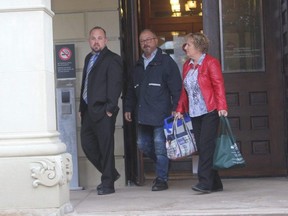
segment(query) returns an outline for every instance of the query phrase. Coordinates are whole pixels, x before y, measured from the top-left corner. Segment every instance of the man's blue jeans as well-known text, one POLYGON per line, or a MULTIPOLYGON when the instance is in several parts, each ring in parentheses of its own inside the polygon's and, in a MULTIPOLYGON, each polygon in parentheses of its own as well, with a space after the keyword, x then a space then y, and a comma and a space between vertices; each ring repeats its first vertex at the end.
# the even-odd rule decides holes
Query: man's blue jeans
POLYGON ((168 179, 168 174, 169 158, 168 160, 165 144, 166 140, 164 132, 163 127, 158 127, 146 125, 138 125, 138 132, 137 137, 138 135, 137 143, 138 149, 151 159, 156 163, 156 176, 162 180, 167 181, 168 179))

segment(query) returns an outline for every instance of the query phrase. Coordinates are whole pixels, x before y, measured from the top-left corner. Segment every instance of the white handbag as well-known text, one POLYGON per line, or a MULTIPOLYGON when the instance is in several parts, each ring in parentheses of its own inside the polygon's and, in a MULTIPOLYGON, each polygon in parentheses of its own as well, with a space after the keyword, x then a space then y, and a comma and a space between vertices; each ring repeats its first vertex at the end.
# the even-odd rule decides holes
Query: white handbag
POLYGON ((176 160, 185 157, 189 156, 196 152, 197 150, 196 142, 194 137, 192 124, 191 121, 190 117, 187 115, 180 119, 175 119, 174 117, 170 117, 164 120, 164 130, 166 138, 167 157, 172 160, 176 160))

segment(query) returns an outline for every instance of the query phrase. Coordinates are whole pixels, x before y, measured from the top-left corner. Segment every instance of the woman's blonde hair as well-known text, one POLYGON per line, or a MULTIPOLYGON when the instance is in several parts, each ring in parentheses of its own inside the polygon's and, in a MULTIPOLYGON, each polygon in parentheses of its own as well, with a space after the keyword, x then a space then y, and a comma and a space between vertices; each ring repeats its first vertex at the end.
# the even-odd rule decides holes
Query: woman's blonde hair
POLYGON ((186 41, 191 40, 197 50, 198 48, 202 53, 206 53, 208 52, 209 44, 209 40, 205 34, 198 32, 194 33, 190 33, 185 36, 186 41))

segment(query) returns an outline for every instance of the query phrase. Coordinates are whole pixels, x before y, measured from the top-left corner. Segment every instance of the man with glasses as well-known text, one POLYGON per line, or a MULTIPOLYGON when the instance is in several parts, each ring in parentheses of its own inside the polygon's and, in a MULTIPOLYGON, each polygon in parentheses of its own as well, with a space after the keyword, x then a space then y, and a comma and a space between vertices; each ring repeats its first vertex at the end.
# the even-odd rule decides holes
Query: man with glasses
POLYGON ((137 123, 137 145, 140 151, 141 151, 155 162, 156 168, 156 178, 152 187, 152 191, 160 191, 168 189, 168 183, 167 185, 169 158, 168 160, 165 144, 165 136, 163 127, 164 119, 174 113, 180 96, 182 82, 180 72, 176 63, 170 56, 162 51, 158 46, 158 40, 156 34, 149 29, 145 29, 140 33, 139 40, 143 54, 137 62, 130 75, 129 84, 125 98, 124 111, 125 118, 128 122, 132 122, 132 113, 135 113, 135 120, 137 123))

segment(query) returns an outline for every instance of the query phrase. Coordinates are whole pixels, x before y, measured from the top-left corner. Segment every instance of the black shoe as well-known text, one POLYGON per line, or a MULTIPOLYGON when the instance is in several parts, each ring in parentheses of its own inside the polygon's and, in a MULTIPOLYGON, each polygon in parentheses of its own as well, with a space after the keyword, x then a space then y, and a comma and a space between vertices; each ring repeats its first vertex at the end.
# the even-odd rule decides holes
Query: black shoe
POLYGON ((98 195, 105 195, 115 193, 115 189, 113 188, 105 188, 103 187, 98 190, 98 195))
POLYGON ((210 193, 213 192, 209 189, 202 186, 198 184, 194 186, 193 185, 192 190, 199 192, 206 193, 210 193))
MULTIPOLYGON (((119 173, 115 176, 114 181, 115 182, 116 181, 121 177, 119 173)), ((101 183, 97 186, 97 190, 100 190, 103 186, 103 184, 101 183)))
POLYGON ((156 178, 153 183, 154 183, 152 187, 152 191, 160 191, 168 189, 168 186, 167 181, 161 180, 160 178, 156 178))

